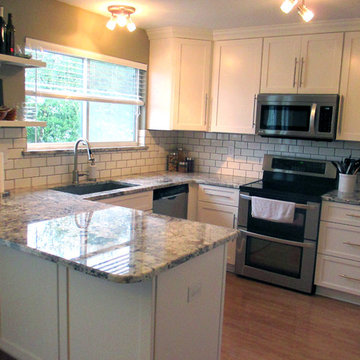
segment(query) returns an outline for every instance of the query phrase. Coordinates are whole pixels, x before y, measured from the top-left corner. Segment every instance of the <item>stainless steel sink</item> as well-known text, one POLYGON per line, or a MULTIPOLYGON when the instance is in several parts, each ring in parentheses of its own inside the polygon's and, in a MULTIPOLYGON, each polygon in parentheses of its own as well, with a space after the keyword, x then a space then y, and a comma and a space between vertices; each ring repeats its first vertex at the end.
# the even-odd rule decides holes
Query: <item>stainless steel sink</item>
POLYGON ((53 190, 69 193, 73 194, 82 195, 101 192, 118 189, 129 188, 127 187, 139 186, 136 184, 131 184, 123 182, 105 181, 107 182, 101 182, 85 184, 74 185, 70 185, 61 187, 57 187, 52 189, 53 190))

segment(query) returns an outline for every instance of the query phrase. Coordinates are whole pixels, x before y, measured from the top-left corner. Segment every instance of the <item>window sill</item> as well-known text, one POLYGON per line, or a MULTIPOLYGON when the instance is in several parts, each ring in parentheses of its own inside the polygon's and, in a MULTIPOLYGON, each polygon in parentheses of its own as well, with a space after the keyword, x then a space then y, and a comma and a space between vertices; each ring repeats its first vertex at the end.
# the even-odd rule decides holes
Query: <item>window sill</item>
MULTIPOLYGON (((40 150, 31 150, 23 151, 22 153, 24 157, 38 156, 53 155, 74 155, 74 149, 48 149, 40 150)), ((133 151, 142 150, 147 150, 149 146, 143 146, 134 146, 112 147, 91 147, 92 152, 96 153, 109 152, 133 151)), ((79 152, 86 152, 86 149, 79 149, 79 152)))

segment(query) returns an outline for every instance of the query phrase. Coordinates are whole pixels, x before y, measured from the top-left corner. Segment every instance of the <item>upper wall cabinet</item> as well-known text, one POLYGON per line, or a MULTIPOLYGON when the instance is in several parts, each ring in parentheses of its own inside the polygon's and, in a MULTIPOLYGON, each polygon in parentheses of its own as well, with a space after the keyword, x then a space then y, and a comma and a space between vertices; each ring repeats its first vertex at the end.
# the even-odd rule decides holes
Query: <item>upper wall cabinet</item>
POLYGON ((338 94, 339 87, 343 40, 343 33, 330 33, 328 34, 318 34, 314 35, 265 38, 264 45, 261 86, 261 93, 301 93, 308 94, 312 93, 327 94, 338 94))
POLYGON ((194 130, 203 131, 208 130, 211 54, 211 41, 203 40, 194 40, 175 38, 162 38, 150 40, 149 81, 148 112, 148 129, 161 130, 194 130))
POLYGON ((360 88, 360 32, 350 32, 345 35, 345 41, 343 62, 342 67, 340 92, 341 98, 341 102, 339 118, 337 140, 341 140, 360 141, 360 114, 359 110, 360 88))
POLYGON ((215 43, 214 52, 213 80, 212 93, 212 110, 211 131, 221 132, 251 134, 255 133, 254 119, 255 113, 255 96, 259 93, 260 84, 262 45, 262 39, 220 41, 215 43))

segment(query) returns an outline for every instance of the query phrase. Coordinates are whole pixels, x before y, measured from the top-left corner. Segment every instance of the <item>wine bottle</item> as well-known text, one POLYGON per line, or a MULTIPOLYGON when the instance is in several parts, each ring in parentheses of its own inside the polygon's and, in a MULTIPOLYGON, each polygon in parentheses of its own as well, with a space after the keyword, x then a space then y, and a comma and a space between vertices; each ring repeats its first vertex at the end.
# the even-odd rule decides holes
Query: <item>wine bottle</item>
POLYGON ((3 17, 4 15, 4 9, 1 5, 0 10, 0 52, 1 54, 5 54, 6 50, 5 40, 6 32, 6 23, 3 17))
POLYGON ((6 54, 10 55, 14 55, 15 53, 15 28, 12 22, 12 15, 10 12, 8 15, 8 23, 6 29, 6 38, 5 36, 6 42, 6 54))

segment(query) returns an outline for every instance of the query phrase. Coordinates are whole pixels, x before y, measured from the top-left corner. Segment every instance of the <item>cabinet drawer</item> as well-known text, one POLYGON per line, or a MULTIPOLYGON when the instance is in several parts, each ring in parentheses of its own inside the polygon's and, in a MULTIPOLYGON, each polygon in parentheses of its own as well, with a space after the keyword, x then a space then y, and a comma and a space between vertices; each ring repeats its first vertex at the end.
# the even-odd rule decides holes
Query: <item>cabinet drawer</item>
POLYGON ((319 254, 317 260, 316 275, 315 280, 315 284, 321 286, 337 290, 356 295, 360 295, 360 262, 341 259, 334 257, 319 254))
POLYGON ((359 227, 321 221, 320 226, 319 239, 319 243, 318 252, 322 254, 346 258, 351 260, 355 260, 360 261, 360 229, 359 227))
POLYGON ((322 207, 321 220, 333 222, 350 225, 360 226, 360 206, 331 202, 326 202, 326 201, 322 203, 322 207))
POLYGON ((208 202, 225 205, 233 206, 238 207, 239 201, 239 189, 233 189, 224 187, 220 187, 208 185, 199 185, 198 200, 208 202))
POLYGON ((120 206, 140 210, 152 210, 153 195, 153 191, 148 191, 144 192, 126 195, 113 197, 100 200, 97 200, 100 202, 120 206))

